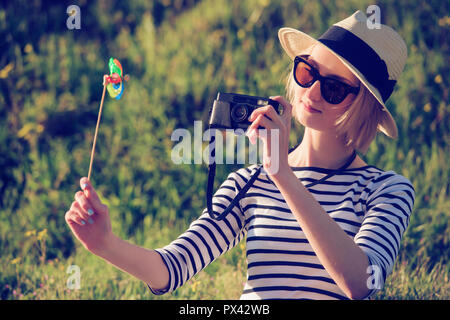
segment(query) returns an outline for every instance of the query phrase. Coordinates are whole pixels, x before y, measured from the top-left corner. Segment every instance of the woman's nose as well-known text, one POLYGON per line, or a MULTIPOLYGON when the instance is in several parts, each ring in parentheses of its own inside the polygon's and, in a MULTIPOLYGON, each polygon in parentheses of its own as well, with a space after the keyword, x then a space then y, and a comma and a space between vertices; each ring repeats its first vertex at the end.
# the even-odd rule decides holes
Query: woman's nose
POLYGON ((305 93, 306 97, 310 99, 312 101, 319 101, 321 98, 320 83, 321 82, 316 80, 311 87, 307 88, 305 93))

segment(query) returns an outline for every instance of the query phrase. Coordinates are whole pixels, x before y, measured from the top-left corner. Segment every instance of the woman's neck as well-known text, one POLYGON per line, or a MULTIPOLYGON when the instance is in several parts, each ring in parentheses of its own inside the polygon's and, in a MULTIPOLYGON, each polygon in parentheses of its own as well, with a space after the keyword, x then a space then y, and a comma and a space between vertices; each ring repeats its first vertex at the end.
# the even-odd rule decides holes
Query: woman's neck
POLYGON ((337 169, 343 166, 352 155, 354 151, 354 149, 344 144, 342 140, 337 137, 334 133, 322 132, 309 128, 305 128, 305 132, 301 143, 294 151, 289 154, 288 159, 289 165, 292 167, 317 167, 331 169, 337 169))

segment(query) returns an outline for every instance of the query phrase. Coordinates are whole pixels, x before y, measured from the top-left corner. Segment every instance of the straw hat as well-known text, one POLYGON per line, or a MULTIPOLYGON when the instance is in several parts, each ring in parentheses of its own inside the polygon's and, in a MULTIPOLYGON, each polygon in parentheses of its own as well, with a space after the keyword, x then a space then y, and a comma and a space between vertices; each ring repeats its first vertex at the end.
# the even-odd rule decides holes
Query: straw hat
POLYGON ((391 28, 380 23, 378 28, 369 28, 366 15, 358 10, 351 16, 333 25, 317 40, 298 30, 290 28, 281 28, 278 33, 279 39, 283 48, 292 60, 314 44, 323 45, 345 64, 349 69, 367 88, 373 94, 380 104, 384 113, 378 129, 391 138, 397 138, 398 130, 395 121, 385 105, 394 88, 396 82, 404 67, 407 56, 406 44, 399 34, 391 28))

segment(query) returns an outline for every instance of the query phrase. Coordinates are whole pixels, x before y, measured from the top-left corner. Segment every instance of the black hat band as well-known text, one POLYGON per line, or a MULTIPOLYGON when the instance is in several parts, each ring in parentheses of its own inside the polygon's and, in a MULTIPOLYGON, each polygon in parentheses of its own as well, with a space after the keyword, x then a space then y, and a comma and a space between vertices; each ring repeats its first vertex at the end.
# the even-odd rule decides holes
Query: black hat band
POLYGON ((344 58, 360 71, 368 81, 371 84, 379 91, 384 103, 392 93, 397 80, 389 80, 389 76, 386 64, 374 50, 365 42, 351 32, 341 27, 336 26, 332 26, 317 40, 344 58))

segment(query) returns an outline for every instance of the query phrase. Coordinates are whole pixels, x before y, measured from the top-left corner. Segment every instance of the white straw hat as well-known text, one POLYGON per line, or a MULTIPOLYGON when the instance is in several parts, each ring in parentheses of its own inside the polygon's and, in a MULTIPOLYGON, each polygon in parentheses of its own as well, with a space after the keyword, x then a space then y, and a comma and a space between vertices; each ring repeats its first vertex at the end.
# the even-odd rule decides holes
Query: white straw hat
POLYGON ((278 33, 279 39, 283 48, 292 60, 316 43, 322 45, 336 55, 376 98, 382 107, 383 117, 379 124, 379 130, 392 138, 397 138, 398 130, 395 121, 385 105, 394 88, 395 84, 403 69, 407 58, 407 50, 405 42, 398 33, 388 26, 381 24, 375 28, 369 28, 368 20, 365 14, 358 10, 351 16, 333 25, 317 40, 310 36, 298 30, 290 28, 281 28, 278 33))

